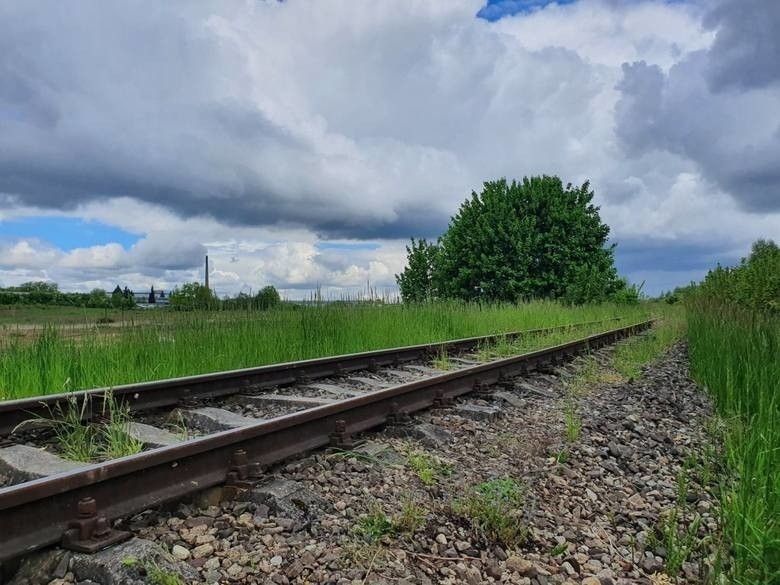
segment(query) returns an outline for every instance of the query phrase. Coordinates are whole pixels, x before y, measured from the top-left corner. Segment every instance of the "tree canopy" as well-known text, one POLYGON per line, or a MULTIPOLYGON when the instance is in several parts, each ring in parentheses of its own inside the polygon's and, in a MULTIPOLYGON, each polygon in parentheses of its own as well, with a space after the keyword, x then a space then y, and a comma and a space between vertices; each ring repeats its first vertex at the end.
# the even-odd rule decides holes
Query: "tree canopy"
POLYGON ((435 296, 468 300, 513 301, 530 298, 554 298, 576 303, 600 301, 626 289, 626 282, 618 277, 614 264, 614 247, 607 244, 609 227, 601 221, 597 207, 592 204, 593 194, 587 181, 578 187, 563 184, 558 177, 542 176, 509 182, 505 179, 485 183, 481 194, 474 193, 463 203, 436 245, 420 240, 407 247, 409 265, 397 277, 403 300, 415 302, 435 296))
POLYGON ((218 305, 218 300, 212 291, 200 283, 193 282, 184 284, 179 288, 174 289, 169 296, 169 302, 171 307, 178 310, 207 309, 218 305))
POLYGON ((753 309, 773 311, 780 311, 780 248, 774 241, 759 239, 752 246, 751 253, 747 258, 743 258, 738 266, 733 268, 724 268, 720 266, 709 272, 701 285, 702 292, 711 296, 753 309))
POLYGON ((407 266, 403 273, 396 277, 402 297, 406 302, 421 302, 432 299, 434 295, 433 283, 436 255, 438 250, 437 246, 424 239, 416 240, 412 237, 411 245, 406 247, 407 255, 407 266))

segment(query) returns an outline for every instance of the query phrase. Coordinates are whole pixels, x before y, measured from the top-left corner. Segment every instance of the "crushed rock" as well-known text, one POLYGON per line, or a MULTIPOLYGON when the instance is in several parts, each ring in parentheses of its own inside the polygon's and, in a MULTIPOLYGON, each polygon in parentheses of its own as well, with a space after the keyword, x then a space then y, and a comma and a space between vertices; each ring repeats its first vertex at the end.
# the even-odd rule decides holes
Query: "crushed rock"
MULTIPOLYGON (((570 584, 605 585, 650 584, 653 574, 662 570, 667 552, 653 534, 661 517, 679 503, 678 474, 711 443, 704 430, 712 409, 707 397, 688 379, 686 346, 680 344, 646 370, 640 380, 601 382, 576 400, 583 424, 580 440, 568 444, 565 432, 565 380, 571 380, 577 368, 568 363, 565 375, 534 374, 506 383, 500 391, 512 397, 467 397, 461 404, 501 408, 501 416, 480 420, 459 416, 456 409, 429 410, 414 417, 414 422, 440 430, 447 441, 421 443, 413 433, 370 433, 371 447, 367 452, 318 452, 271 469, 267 480, 287 494, 304 493, 306 501, 253 498, 200 508, 185 502, 167 511, 147 511, 128 522, 137 536, 157 542, 199 574, 193 583, 329 583, 341 585, 368 583, 379 585, 512 583, 526 585, 570 584), (530 536, 524 544, 508 546, 490 539, 452 509, 451 504, 477 483, 499 478, 513 478, 527 487, 522 515, 530 536), (413 506, 422 518, 418 529, 387 534, 372 542, 358 528, 379 515, 395 521, 413 506), (406 462, 409 451, 433 455, 447 470, 427 486, 406 462)), ((683 528, 695 515, 700 519, 699 536, 716 533, 716 501, 708 486, 701 486, 694 473, 688 473, 686 502, 678 520, 683 528)), ((700 550, 683 567, 678 583, 697 583, 703 581, 700 550)), ((608 363, 609 347, 596 353, 598 363, 608 363)), ((59 579, 57 585, 73 582, 59 579)))

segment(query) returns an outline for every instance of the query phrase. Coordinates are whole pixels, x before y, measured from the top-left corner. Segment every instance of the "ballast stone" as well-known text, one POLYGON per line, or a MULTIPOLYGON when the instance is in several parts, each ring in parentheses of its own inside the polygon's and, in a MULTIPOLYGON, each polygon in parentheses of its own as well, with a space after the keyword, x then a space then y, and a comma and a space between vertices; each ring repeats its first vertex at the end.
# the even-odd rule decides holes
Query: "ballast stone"
POLYGON ((473 404, 457 404, 454 409, 454 413, 464 418, 468 418, 479 421, 492 421, 497 419, 501 413, 500 409, 490 406, 485 406, 473 404))
POLYGON ((8 477, 12 483, 20 483, 84 467, 86 463, 69 461, 42 449, 25 445, 14 445, 0 449, 0 474, 8 477))
POLYGON ((239 428, 253 424, 261 423, 265 419, 245 417, 223 409, 212 407, 203 407, 192 409, 179 409, 182 417, 188 425, 195 426, 208 433, 239 428))
POLYGON ((518 408, 524 407, 525 405, 524 401, 519 397, 509 392, 499 391, 492 393, 494 397, 501 400, 505 402, 511 406, 518 408))
POLYGON ((373 441, 367 441, 355 449, 356 453, 362 454, 372 459, 389 464, 397 464, 402 462, 404 458, 389 445, 373 441))
POLYGON ((451 433, 445 429, 429 423, 424 422, 411 425, 393 425, 386 428, 385 432, 388 436, 402 438, 411 438, 417 440, 423 445, 429 448, 435 448, 449 443, 451 439, 451 433))
POLYGON ((168 446, 180 443, 183 439, 176 435, 165 430, 154 426, 136 422, 130 422, 127 427, 127 431, 130 436, 141 442, 146 446, 154 448, 168 446))
POLYGON ((247 494, 247 499, 255 504, 267 506, 270 514, 280 517, 289 519, 295 522, 293 529, 299 530, 309 525, 328 505, 325 501, 300 483, 294 481, 282 479, 276 479, 266 484, 255 487, 247 494))
POLYGON ((72 572, 78 583, 93 583, 103 585, 148 585, 147 565, 153 563, 166 573, 179 576, 187 583, 198 582, 198 572, 188 564, 178 561, 160 546, 150 541, 136 538, 127 541, 94 554, 74 553, 58 548, 38 552, 25 557, 16 573, 6 585, 45 585, 55 578, 63 578, 66 572, 72 572))
POLYGON ((180 576, 188 583, 198 579, 198 572, 187 563, 178 561, 162 547, 153 542, 138 538, 134 538, 125 542, 94 554, 73 554, 71 562, 71 570, 78 580, 89 580, 106 585, 144 585, 148 583, 146 576, 146 565, 153 563, 163 572, 180 576))

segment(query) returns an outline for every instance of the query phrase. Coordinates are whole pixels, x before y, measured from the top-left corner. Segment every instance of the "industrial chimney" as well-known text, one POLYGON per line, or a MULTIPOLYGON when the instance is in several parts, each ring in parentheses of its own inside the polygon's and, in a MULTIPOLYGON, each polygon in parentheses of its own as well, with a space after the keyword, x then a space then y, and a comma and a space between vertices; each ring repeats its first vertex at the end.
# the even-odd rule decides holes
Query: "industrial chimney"
POLYGON ((209 262, 208 255, 206 255, 205 258, 205 287, 208 291, 209 289, 209 262))

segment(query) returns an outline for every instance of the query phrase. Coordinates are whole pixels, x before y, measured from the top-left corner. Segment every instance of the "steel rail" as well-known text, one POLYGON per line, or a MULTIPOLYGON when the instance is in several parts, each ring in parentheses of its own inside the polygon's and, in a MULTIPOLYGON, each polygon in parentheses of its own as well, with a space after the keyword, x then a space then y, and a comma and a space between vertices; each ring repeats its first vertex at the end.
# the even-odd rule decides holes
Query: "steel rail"
POLYGON ((134 411, 176 405, 187 399, 200 398, 205 399, 238 393, 249 387, 253 389, 293 383, 302 379, 315 379, 352 371, 361 370, 422 359, 441 350, 465 350, 476 347, 481 343, 501 338, 513 338, 621 320, 621 316, 601 320, 438 342, 290 362, 183 377, 57 394, 0 402, 0 436, 7 436, 23 422, 39 417, 49 417, 59 409, 66 407, 69 400, 89 400, 82 412, 85 419, 104 410, 103 398, 110 391, 114 398, 127 405, 134 411))
POLYGON ((97 502, 100 515, 112 521, 223 483, 243 460, 266 466, 331 443, 334 434, 351 435, 382 425, 398 413, 412 413, 513 376, 524 373, 592 348, 597 348, 649 327, 651 320, 589 336, 559 345, 463 369, 287 415, 238 429, 225 431, 165 447, 0 489, 0 562, 60 541, 68 528, 73 526, 86 500, 97 502))

